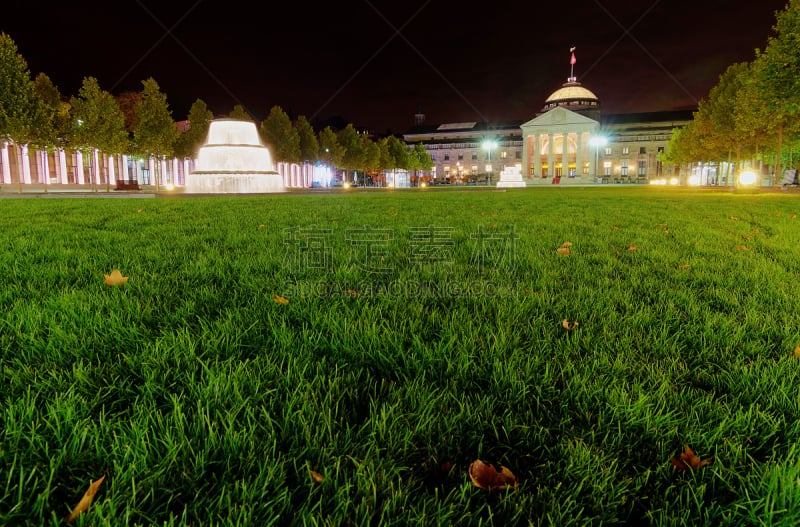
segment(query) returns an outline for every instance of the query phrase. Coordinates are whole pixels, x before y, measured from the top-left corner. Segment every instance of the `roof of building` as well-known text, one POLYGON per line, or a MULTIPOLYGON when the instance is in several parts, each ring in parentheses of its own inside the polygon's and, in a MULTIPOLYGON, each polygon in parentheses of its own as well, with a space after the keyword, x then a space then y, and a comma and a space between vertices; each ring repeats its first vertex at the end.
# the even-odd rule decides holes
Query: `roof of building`
POLYGON ((601 118, 601 126, 627 125, 651 123, 680 122, 685 122, 693 120, 693 115, 695 110, 688 109, 682 110, 674 110, 654 112, 615 114, 603 115, 601 118))
POLYGON ((552 93, 545 101, 547 103, 571 100, 598 100, 597 96, 589 90, 585 88, 577 81, 564 83, 561 88, 552 93))

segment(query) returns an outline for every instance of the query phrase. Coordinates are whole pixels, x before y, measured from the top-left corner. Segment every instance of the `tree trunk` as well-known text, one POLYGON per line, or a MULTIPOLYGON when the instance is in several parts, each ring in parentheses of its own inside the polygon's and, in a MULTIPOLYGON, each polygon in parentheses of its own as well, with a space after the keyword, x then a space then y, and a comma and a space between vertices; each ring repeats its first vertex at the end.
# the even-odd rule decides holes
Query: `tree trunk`
POLYGON ((777 185, 778 181, 781 176, 780 170, 781 166, 782 156, 783 129, 783 123, 779 123, 778 128, 777 149, 775 165, 775 178, 772 185, 777 185))

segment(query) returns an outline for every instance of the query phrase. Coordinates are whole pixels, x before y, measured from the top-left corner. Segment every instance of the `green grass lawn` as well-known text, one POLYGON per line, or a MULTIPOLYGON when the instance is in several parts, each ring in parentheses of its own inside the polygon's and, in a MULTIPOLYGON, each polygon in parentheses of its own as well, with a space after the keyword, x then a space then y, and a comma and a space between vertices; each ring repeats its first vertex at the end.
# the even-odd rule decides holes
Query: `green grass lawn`
POLYGON ((107 199, 56 198, 0 200, 0 525, 60 525, 93 481, 105 475, 93 504, 75 525, 578 525, 795 526, 800 524, 800 360, 793 355, 800 342, 800 204, 797 194, 713 192, 654 188, 544 189, 509 192, 400 191, 209 198, 107 199), (466 470, 476 458, 509 468, 520 481, 516 489, 488 492, 472 486, 466 470), (711 464, 695 471, 679 471, 669 462, 688 445, 711 464), (129 279, 124 285, 108 287, 103 278, 117 268, 129 279), (572 332, 561 326, 564 319, 579 324, 572 332), (556 253, 568 241, 570 255, 556 253))

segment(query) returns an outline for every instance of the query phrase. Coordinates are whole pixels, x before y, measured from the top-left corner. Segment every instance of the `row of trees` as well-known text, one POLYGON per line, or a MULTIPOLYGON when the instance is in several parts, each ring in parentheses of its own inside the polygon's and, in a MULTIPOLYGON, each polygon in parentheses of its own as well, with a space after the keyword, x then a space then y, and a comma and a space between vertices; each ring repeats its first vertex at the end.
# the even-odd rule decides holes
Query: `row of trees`
MULTIPOLYGON (((214 114, 202 100, 196 100, 188 114, 189 130, 181 134, 177 129, 166 96, 153 78, 144 80, 142 92, 126 92, 115 97, 100 87, 96 78, 85 77, 77 96, 65 98, 45 73, 40 73, 32 80, 27 64, 9 35, 0 32, 0 126, 0 137, 41 149, 69 148, 88 153, 96 149, 111 155, 122 154, 159 158, 166 156, 191 157, 204 142, 214 114)), ((366 173, 391 169, 430 170, 433 161, 420 144, 411 150, 402 140, 392 136, 374 140, 356 130, 352 123, 337 132, 328 127, 317 133, 305 116, 300 116, 293 122, 279 106, 274 106, 260 125, 259 130, 275 161, 325 163, 334 168, 343 168, 348 173, 360 170, 366 173)), ((240 104, 227 117, 251 120, 250 116, 240 104)))
POLYGON ((733 64, 721 75, 718 83, 700 103, 691 123, 682 129, 675 131, 668 146, 665 161, 677 164, 696 162, 735 161, 738 165, 742 159, 770 159, 775 167, 775 174, 779 178, 783 167, 793 164, 793 153, 800 144, 800 7, 800 0, 790 0, 783 11, 776 13, 776 24, 764 50, 756 49, 754 61, 733 64))

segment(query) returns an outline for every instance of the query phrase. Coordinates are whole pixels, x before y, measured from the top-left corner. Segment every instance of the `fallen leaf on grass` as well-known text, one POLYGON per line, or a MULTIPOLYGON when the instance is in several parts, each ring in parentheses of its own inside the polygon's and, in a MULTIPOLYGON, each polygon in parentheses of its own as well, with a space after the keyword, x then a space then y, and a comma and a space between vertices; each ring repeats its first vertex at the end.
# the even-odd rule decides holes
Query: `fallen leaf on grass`
POLYGON ((570 251, 569 247, 560 247, 555 251, 560 255, 566 256, 570 255, 570 251))
POLYGON ((500 490, 505 490, 508 488, 516 488, 518 484, 516 476, 507 468, 501 465, 497 470, 493 465, 484 463, 480 460, 476 460, 469 466, 469 476, 474 486, 487 491, 500 490))
POLYGON ((141 208, 137 210, 137 213, 141 214, 142 212, 143 214, 143 209, 141 208))
POLYGON ((630 245, 627 250, 631 252, 635 251, 639 248, 634 244, 630 244, 630 245))
POLYGON ((685 270, 690 269, 691 267, 691 265, 687 263, 680 266, 680 269, 685 270))
POLYGON ((693 470, 697 470, 709 464, 713 461, 712 457, 702 459, 694 453, 692 449, 687 444, 684 451, 677 457, 672 457, 670 461, 671 463, 676 469, 684 471, 693 470))
POLYGON ((612 226, 612 230, 617 231, 620 229, 619 226, 612 226))
POLYGON ((800 359, 800 345, 799 345, 795 347, 793 355, 794 355, 794 358, 800 359))
POLYGON ((734 248, 740 251, 746 251, 747 249, 747 247, 746 246, 737 244, 737 245, 733 246, 736 247, 734 248))
POLYGON ((358 297, 359 295, 359 294, 356 290, 350 289, 348 289, 344 291, 344 294, 348 295, 352 297, 358 297))
POLYGON ((124 277, 118 269, 114 269, 110 275, 104 275, 105 283, 109 286, 115 286, 122 285, 126 283, 129 277, 124 277))
POLYGON ((669 230, 668 229, 664 229, 663 232, 664 235, 668 235, 669 234, 669 230))
POLYGON ((285 305, 289 303, 288 299, 282 296, 278 295, 274 295, 273 298, 273 302, 277 304, 280 304, 285 305))
POLYGON ((797 214, 793 214, 791 217, 791 219, 795 220, 796 218, 797 220, 797 214))
POLYGON ((561 247, 566 248, 568 248, 572 246, 573 245, 572 242, 568 241, 566 241, 562 243, 561 247))
POLYGON ((730 220, 735 221, 739 221, 740 218, 737 216, 732 216, 731 215, 730 220))
POLYGON ((317 472, 312 470, 309 470, 311 476, 313 481, 317 484, 319 484, 323 483, 324 479, 325 479, 324 476, 317 472))
POLYGON ((91 483, 88 489, 78 504, 72 511, 70 515, 65 518, 65 522, 70 523, 74 521, 81 514, 86 511, 91 504, 96 494, 99 487, 105 479, 105 475, 104 475, 96 481, 91 483))
POLYGON ((571 322, 567 319, 562 320, 562 327, 567 330, 570 331, 574 331, 579 325, 580 324, 576 321, 571 322))
POLYGON ((264 224, 260 224, 259 223, 258 228, 264 228, 267 226, 264 224))
POLYGON ((744 241, 749 241, 753 238, 749 235, 743 235, 742 237, 744 241))

